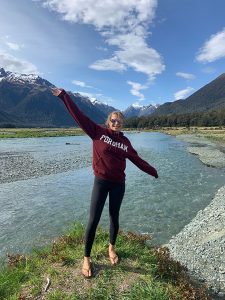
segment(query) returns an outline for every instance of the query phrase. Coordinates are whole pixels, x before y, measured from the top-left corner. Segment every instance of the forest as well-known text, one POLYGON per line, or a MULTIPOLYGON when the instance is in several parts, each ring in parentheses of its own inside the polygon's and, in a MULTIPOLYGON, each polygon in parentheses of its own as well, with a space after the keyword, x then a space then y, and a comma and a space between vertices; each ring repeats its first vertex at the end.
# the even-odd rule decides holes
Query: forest
POLYGON ((225 109, 219 109, 217 110, 209 111, 205 112, 191 113, 181 114, 159 115, 153 115, 142 117, 136 118, 138 117, 133 117, 125 120, 124 128, 147 129, 151 129, 161 127, 186 127, 197 126, 201 127, 224 126, 225 124, 225 109))

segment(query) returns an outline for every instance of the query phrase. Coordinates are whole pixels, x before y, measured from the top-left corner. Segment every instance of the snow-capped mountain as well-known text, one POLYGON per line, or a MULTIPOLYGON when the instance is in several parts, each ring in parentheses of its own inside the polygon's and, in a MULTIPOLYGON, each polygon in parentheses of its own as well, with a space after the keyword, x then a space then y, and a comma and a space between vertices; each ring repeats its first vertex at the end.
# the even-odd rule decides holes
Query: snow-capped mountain
MULTIPOLYGON (((37 75, 20 74, 7 71, 0 67, 0 126, 2 127, 6 126, 29 127, 60 127, 73 126, 75 125, 74 121, 61 101, 52 95, 51 89, 55 85, 37 75)), ((71 97, 81 110, 94 121, 99 124, 104 124, 109 113, 118 109, 103 103, 95 99, 91 99, 78 93, 70 93, 71 97)), ((125 117, 145 115, 149 114, 156 108, 150 105, 150 106, 136 108, 133 106, 124 111, 125 117)))
POLYGON ((96 99, 92 99, 91 101, 94 106, 96 107, 105 114, 107 115, 114 111, 115 111, 119 110, 115 108, 114 107, 110 106, 109 105, 99 101, 96 99))
POLYGON ((52 88, 55 86, 48 81, 44 79, 37 75, 33 74, 23 74, 15 73, 8 71, 6 71, 2 68, 0 68, 0 81, 2 81, 7 80, 5 81, 21 84, 40 85, 52 88))
MULTIPOLYGON (((0 68, 0 126, 2 127, 6 126, 31 127, 59 127, 74 126, 75 122, 70 115, 61 101, 52 95, 51 88, 55 86, 39 76, 35 75, 18 74, 16 73, 6 71, 2 68, 0 68)), ((74 94, 70 93, 73 100, 84 113, 97 123, 101 124, 105 123, 106 115, 91 103, 90 99, 79 94, 74 94)))
POLYGON ((152 104, 145 106, 132 105, 127 108, 123 113, 126 118, 133 117, 138 117, 151 115, 160 105, 150 105, 152 104))

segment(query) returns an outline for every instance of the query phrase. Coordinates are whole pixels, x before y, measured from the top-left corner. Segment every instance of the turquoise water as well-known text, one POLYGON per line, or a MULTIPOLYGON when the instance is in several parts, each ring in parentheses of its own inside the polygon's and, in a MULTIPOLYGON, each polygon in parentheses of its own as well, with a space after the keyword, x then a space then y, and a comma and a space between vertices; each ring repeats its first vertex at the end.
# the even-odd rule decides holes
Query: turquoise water
MULTIPOLYGON (((220 170, 203 165, 196 156, 192 155, 186 151, 187 144, 171 136, 158 133, 135 133, 126 134, 141 157, 157 168, 159 175, 159 180, 144 173, 127 160, 127 168, 126 193, 122 204, 120 216, 120 229, 144 233, 148 233, 153 236, 152 243, 159 244, 166 243, 172 236, 180 231, 196 214, 199 210, 204 208, 211 201, 216 191, 225 183, 225 175, 224 170, 220 170)), ((0 184, 0 256, 4 257, 6 253, 29 252, 33 247, 45 244, 64 232, 75 220, 86 224, 88 217, 90 197, 93 181, 92 169, 89 162, 88 166, 55 174, 7 183, 0 184)), ((90 158, 92 153, 91 140, 87 136, 44 138, 32 139, 0 139, 0 153, 13 151, 18 153, 26 152, 39 161, 58 161, 76 156, 82 160, 81 154, 90 158), (69 147, 66 143, 70 143, 69 147)), ((108 203, 107 201, 101 220, 101 226, 108 228, 108 203)))

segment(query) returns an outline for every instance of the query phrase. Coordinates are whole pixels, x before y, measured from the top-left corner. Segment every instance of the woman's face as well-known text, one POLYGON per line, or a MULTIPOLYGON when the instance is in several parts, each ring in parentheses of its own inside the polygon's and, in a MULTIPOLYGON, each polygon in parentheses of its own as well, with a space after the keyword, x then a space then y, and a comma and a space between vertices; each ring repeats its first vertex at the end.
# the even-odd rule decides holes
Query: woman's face
POLYGON ((114 131, 118 131, 117 132, 121 131, 123 124, 123 120, 116 115, 117 114, 112 114, 110 119, 109 122, 109 128, 114 131))

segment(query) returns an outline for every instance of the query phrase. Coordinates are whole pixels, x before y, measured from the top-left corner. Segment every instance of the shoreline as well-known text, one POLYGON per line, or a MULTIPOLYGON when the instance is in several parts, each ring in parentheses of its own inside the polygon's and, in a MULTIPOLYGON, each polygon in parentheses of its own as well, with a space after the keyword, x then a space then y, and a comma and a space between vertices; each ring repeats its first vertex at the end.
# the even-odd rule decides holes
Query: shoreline
MULTIPOLYGON (((194 219, 187 225, 177 235, 173 237, 166 246, 170 249, 171 257, 180 262, 187 267, 192 275, 207 284, 211 290, 221 298, 225 297, 225 229, 225 209, 224 205, 225 193, 225 186, 222 186, 217 192, 210 204, 204 209, 199 211, 194 219)), ((187 151, 195 155, 205 164, 210 167, 221 168, 225 168, 225 161, 224 144, 222 143, 209 140, 203 137, 199 137, 194 134, 177 134, 176 138, 188 143, 187 151)), ((54 160, 48 165, 40 165, 33 161, 31 157, 27 156, 28 154, 24 152, 24 157, 19 157, 16 152, 8 159, 15 162, 22 160, 27 163, 24 166, 20 164, 18 170, 14 169, 6 182, 16 181, 19 175, 21 181, 21 170, 27 171, 31 163, 32 167, 32 172, 36 170, 40 176, 44 174, 47 175, 52 173, 57 173, 62 171, 66 171, 71 168, 76 168, 81 164, 86 166, 91 164, 91 158, 84 161, 82 155, 78 161, 74 160, 72 164, 66 160, 58 161, 54 160), (13 181, 13 176, 15 176, 13 181)), ((34 177, 29 173, 29 178, 34 177)), ((29 179, 25 176, 23 179, 29 179)))
MULTIPOLYGON (((225 195, 225 184, 217 192, 209 205, 205 207, 205 209, 199 211, 189 224, 186 225, 177 235, 173 236, 166 246, 169 248, 171 257, 187 267, 191 275, 207 285, 218 297, 218 299, 225 299, 225 213, 225 207, 224 203, 225 195)), ((222 150, 224 146, 222 143, 212 141, 195 135, 182 134, 175 137, 191 145, 186 148, 188 152, 198 156, 199 159, 206 165, 210 167, 221 168, 225 168, 225 154, 222 150)))
POLYGON ((191 134, 182 134, 175 137, 180 140, 181 140, 191 145, 186 148, 188 152, 198 156, 198 157, 202 162, 204 164, 210 167, 220 168, 224 168, 225 166, 225 147, 223 143, 218 141, 216 142, 203 137, 201 137, 191 134))

